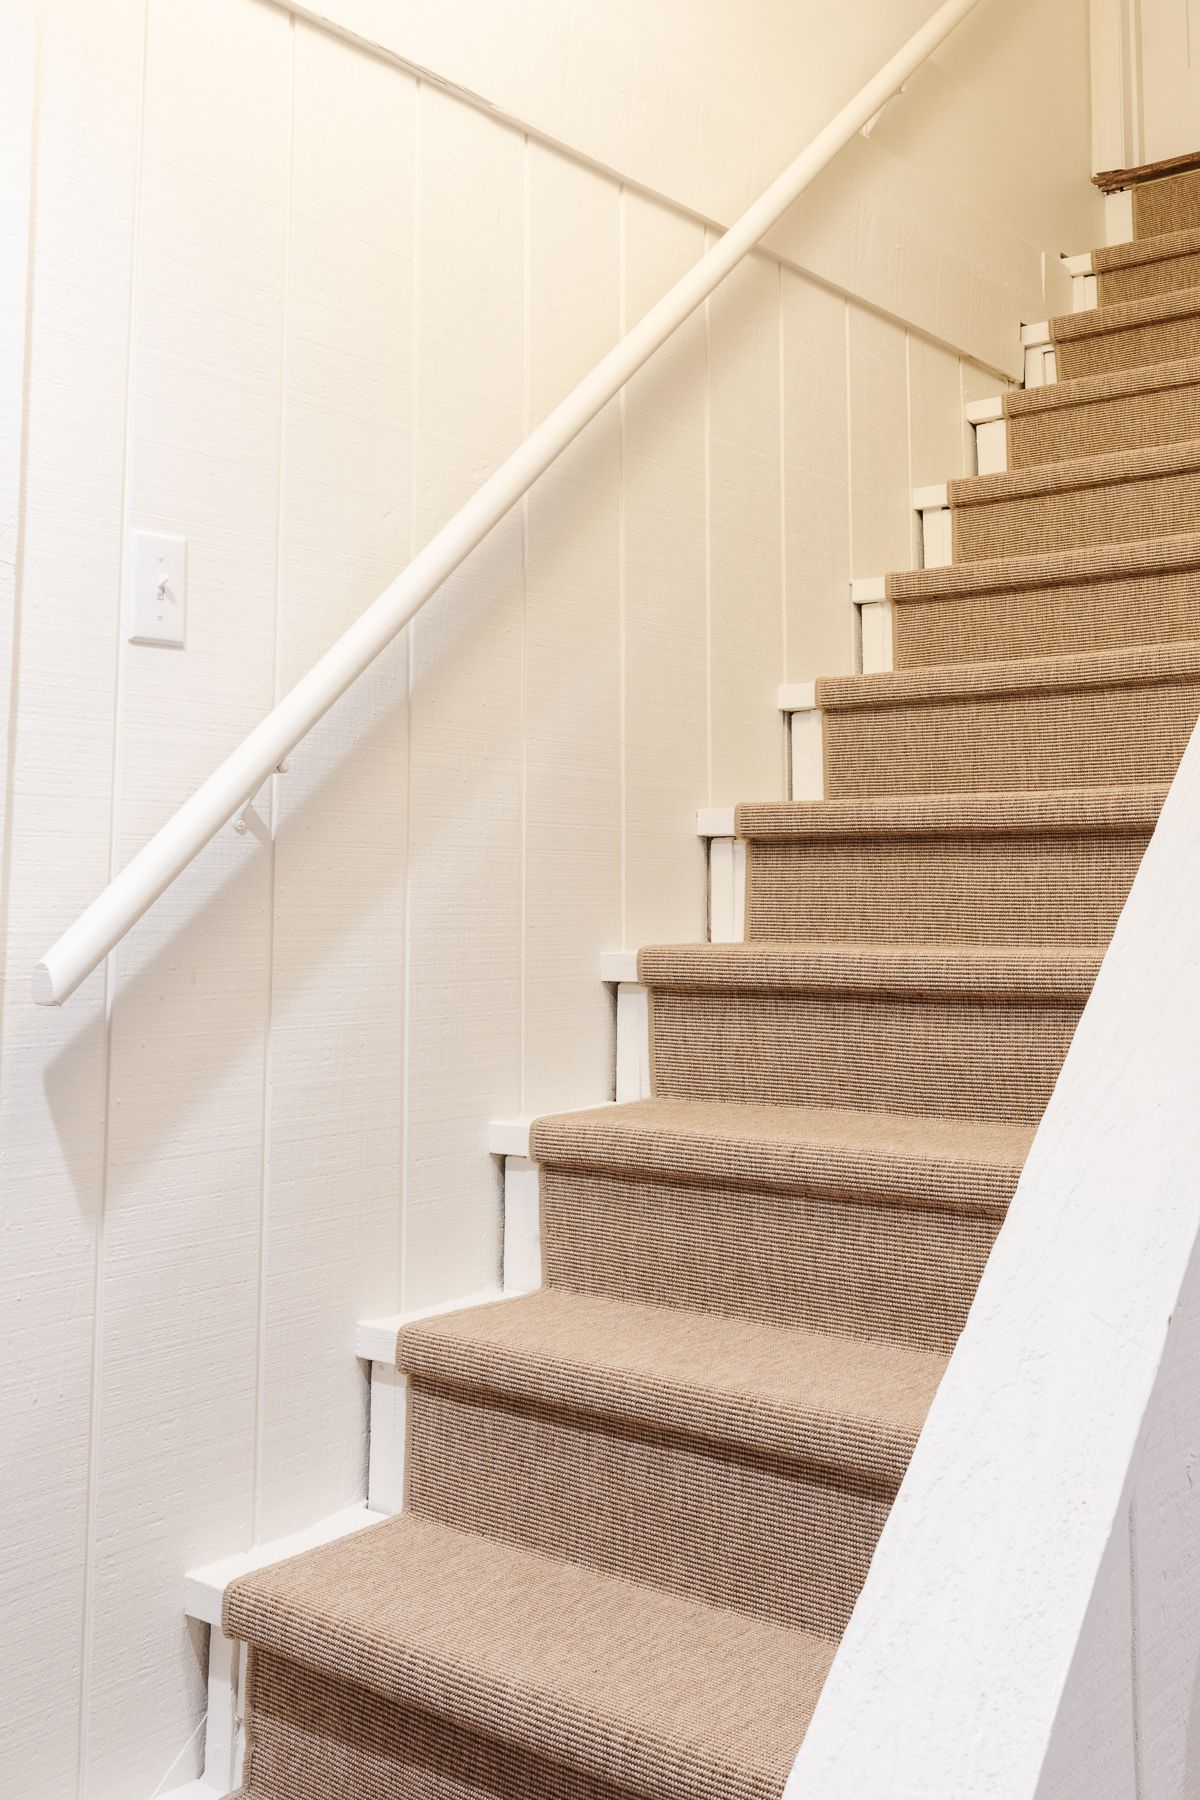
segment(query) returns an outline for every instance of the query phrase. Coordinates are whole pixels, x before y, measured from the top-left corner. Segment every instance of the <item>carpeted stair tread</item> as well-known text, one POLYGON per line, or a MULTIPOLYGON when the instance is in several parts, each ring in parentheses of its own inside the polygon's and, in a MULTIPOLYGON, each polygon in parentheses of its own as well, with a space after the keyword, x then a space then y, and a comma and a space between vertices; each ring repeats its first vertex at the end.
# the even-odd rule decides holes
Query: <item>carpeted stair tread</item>
POLYGON ((1173 320, 1194 317, 1200 313, 1200 285, 1105 306, 1092 307, 1055 316, 1049 320, 1051 339, 1058 345, 1173 320))
POLYGON ((1007 428, 1009 470, 1059 462, 1087 456, 1187 441, 1200 435, 1200 357, 1195 356, 1105 373, 1066 378, 1031 388, 1009 390, 1002 399, 1007 428))
POLYGON ((1150 575, 1164 571, 1200 569, 1200 532, 1187 532, 1120 544, 1099 544, 890 573, 885 579, 886 597, 897 605, 935 600, 955 600, 1070 585, 1082 587, 1100 581, 1150 575))
POLYGON ((1049 321, 1049 333, 1055 348, 1058 374, 1066 379, 1176 360, 1200 354, 1200 286, 1162 292, 1057 316, 1049 321))
POLYGON ((1175 175, 1137 182, 1133 188, 1133 214, 1135 240, 1147 241, 1163 234, 1200 227, 1200 171, 1185 171, 1175 175))
POLYGON ((1120 244, 1095 247, 1091 253, 1092 269, 1097 274, 1196 254, 1200 256, 1200 228, 1189 228, 1126 241, 1120 244))
MULTIPOLYGON (((381 1696, 395 1708, 450 1721, 478 1739, 478 1759, 486 1767, 492 1743, 565 1765, 609 1790, 653 1800, 777 1800, 832 1659, 834 1645, 815 1636, 419 1519, 404 1516, 238 1581, 225 1594, 224 1629, 254 1642, 272 1661, 324 1674, 340 1686, 381 1696)), ((253 1705, 247 1794, 266 1792, 254 1784, 253 1705)))
POLYGON ((1101 544, 1023 556, 1005 556, 892 574, 886 579, 887 598, 893 603, 893 646, 895 669, 1016 660, 1040 656, 1135 648, 1150 643, 1188 641, 1200 637, 1200 532, 1115 544, 1101 544))
POLYGON ((1085 489, 1107 488, 1166 475, 1190 474, 1200 470, 1200 438, 1181 443, 1074 458, 1065 461, 984 475, 956 478, 947 483, 949 503, 954 509, 966 509, 1022 499, 1065 494, 1085 489))
POLYGON ((969 561, 1058 551, 1102 543, 1118 543, 1200 530, 1200 438, 1181 442, 1072 458, 1065 461, 952 480, 947 486, 952 516, 954 561, 969 561))
POLYGON ((1058 692, 1181 680, 1200 676, 1200 639, 1180 643, 1144 645, 1120 650, 891 671, 870 675, 824 678, 816 684, 817 706, 828 711, 846 711, 861 708, 899 706, 919 701, 1041 692, 1058 692))
POLYGON ((672 1182, 721 1183, 830 1197, 869 1197, 885 1202, 910 1202, 1003 1215, 1027 1155, 1032 1134, 1027 1127, 1002 1123, 822 1107, 718 1103, 652 1098, 592 1111, 554 1115, 536 1121, 531 1133, 531 1154, 541 1163, 569 1170, 667 1178, 672 1182))
POLYGON ((1008 420, 1108 401, 1145 395, 1179 387, 1192 387, 1200 383, 1200 357, 1191 357, 1124 370, 1060 380, 1029 388, 1007 390, 1002 397, 1003 411, 1008 420))
POLYGON ((411 1324, 398 1335, 397 1366, 414 1379, 694 1438, 751 1453, 894 1484, 901 1479, 945 1365, 943 1356, 902 1346, 762 1324, 758 1321, 543 1288, 533 1294, 411 1324))
POLYGON ((1167 791, 1163 784, 1022 792, 938 794, 842 800, 769 802, 738 806, 734 819, 738 837, 756 842, 788 843, 840 838, 1017 835, 1033 832, 1073 834, 1083 832, 1141 831, 1155 824, 1167 791))
POLYGON ((894 945, 743 942, 649 946, 638 952, 638 978, 648 988, 690 993, 717 991, 916 997, 1040 998, 1069 1000, 1087 998, 1099 967, 1100 953, 1092 947, 894 945))

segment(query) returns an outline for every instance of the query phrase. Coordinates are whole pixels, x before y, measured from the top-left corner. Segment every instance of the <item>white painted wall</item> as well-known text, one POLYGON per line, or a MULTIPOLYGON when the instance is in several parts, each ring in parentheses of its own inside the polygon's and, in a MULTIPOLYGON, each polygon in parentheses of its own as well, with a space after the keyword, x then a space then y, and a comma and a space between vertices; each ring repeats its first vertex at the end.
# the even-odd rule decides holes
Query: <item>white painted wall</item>
POLYGON ((1200 879, 1200 734, 1193 735, 1031 1151, 1019 1188, 938 1394, 787 1789, 787 1800, 860 1800, 887 1767, 887 1800, 1185 1800, 1200 1790, 1200 1499, 1200 1111, 1194 1102, 1200 1057, 1200 987, 1195 898, 1200 879))
MULTIPOLYGON (((722 0, 618 0, 573 6, 547 0, 498 7, 489 0, 398 8, 389 0, 310 0, 309 10, 482 97, 510 116, 714 223, 728 224, 933 10, 929 0, 753 0, 735 7, 722 0)), ((868 140, 856 140, 768 240, 803 269, 1017 375, 1010 338, 1013 314, 1033 319, 1060 305, 1056 283, 1048 306, 1042 258, 1103 241, 1100 199, 1089 183, 1088 0, 985 0, 909 84, 908 104, 891 107, 868 140)))
MULTIPOLYGON (((600 950, 704 931, 704 883, 695 807, 780 794, 784 761, 776 685, 853 666, 848 581, 912 559, 911 487, 966 468, 961 403, 998 385, 976 358, 998 332, 960 258, 964 214, 913 188, 907 157, 932 159, 963 99, 953 57, 890 115, 851 166, 894 194, 891 223, 866 209, 813 221, 830 255, 861 238, 896 277, 889 317, 766 255, 752 262, 636 381, 262 795, 245 836, 226 832, 62 1013, 32 1006, 27 981, 37 954, 579 372, 701 252, 709 227, 675 200, 632 186, 261 0, 34 0, 0 9, 0 654, 4 687, 4 991, 0 1025, 0 1513, 0 1796, 129 1800, 195 1768, 203 1666, 179 1608, 182 1570, 345 1505, 364 1486, 364 1391, 353 1322, 480 1289, 497 1276, 500 1195, 484 1137, 489 1118, 603 1099, 611 1082, 612 1016, 595 974, 600 950), (181 655, 121 644, 119 600, 125 525, 181 531, 189 540, 189 639, 181 655), (915 330, 903 296, 921 292, 963 326, 938 344, 915 330)), ((1008 120, 1014 182, 1033 213, 1065 182, 1079 129, 1069 55, 1060 119, 1048 133, 1039 63, 1019 133, 1010 54, 994 20, 995 114, 1008 120)), ((986 202, 974 228, 1003 292, 1028 290, 1033 243, 990 223, 986 202)), ((1074 0, 1056 18, 1047 55, 1080 54, 1074 0)), ((1088 243, 1090 193, 1061 230, 1064 249, 1088 243)), ((1009 301, 997 361, 1016 353, 1017 302, 1009 301)), ((990 6, 1028 40, 1030 9, 990 6)), ((966 142, 956 183, 988 174, 966 142)))

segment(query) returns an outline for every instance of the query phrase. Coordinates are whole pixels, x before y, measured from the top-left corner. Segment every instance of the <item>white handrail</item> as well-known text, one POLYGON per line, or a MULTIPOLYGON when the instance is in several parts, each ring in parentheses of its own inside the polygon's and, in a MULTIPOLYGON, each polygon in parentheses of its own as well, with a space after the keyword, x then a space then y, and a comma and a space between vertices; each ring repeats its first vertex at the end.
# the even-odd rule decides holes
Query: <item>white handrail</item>
POLYGON ((33 998, 41 1004, 62 1004, 208 842, 243 807, 300 741, 582 430, 759 241, 856 132, 868 124, 979 0, 947 0, 742 216, 531 433, 288 694, 124 868, 47 952, 34 971, 33 998))

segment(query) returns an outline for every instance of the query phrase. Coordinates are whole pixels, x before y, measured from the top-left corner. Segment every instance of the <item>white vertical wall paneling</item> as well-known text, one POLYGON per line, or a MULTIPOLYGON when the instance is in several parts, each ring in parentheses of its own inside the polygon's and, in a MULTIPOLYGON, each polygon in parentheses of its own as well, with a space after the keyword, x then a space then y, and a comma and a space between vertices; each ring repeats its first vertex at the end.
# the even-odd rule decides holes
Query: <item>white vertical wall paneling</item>
MULTIPOLYGON (((654 939, 703 940, 705 929, 705 857, 694 827, 695 805, 707 802, 707 767, 705 433, 707 364, 705 318, 697 314, 635 378, 626 389, 624 450, 625 760, 625 938, 629 948, 654 939)), ((637 194, 628 193, 624 205, 625 318, 635 321, 703 251, 705 234, 698 225, 637 194)))
POLYGON ((780 451, 780 270, 770 259, 753 255, 709 299, 709 602, 712 804, 781 797, 784 777, 783 743, 774 692, 784 673, 780 451))
POLYGON ((844 300, 816 283, 784 269, 781 288, 782 438, 785 546, 784 551, 788 681, 852 671, 854 655, 853 611, 849 598, 849 451, 846 363, 847 306, 844 300))
POLYGON ((911 566, 913 558, 913 519, 909 462, 908 386, 905 330, 892 321, 853 306, 849 311, 849 375, 851 530, 851 578, 857 579, 911 566))
MULTIPOLYGON (((621 447, 619 407, 613 404, 538 483, 526 502, 524 905, 522 1112, 601 1102, 612 1092, 612 1002, 595 976, 597 956, 619 942, 621 877, 619 728, 621 447)), ((618 339, 620 322, 620 200, 614 184, 533 142, 527 146, 528 264, 527 369, 529 425, 536 423, 618 339)))
MULTIPOLYGON (((31 241, 37 34, 32 10, 20 14, 10 11, 0 15, 0 166, 6 173, 0 189, 0 845, 5 842, 10 777, 10 740, 16 716, 14 705, 18 563, 21 532, 20 507, 23 474, 25 370, 31 241)), ((0 927, 2 931, 7 883, 0 874, 0 927)), ((0 992, 8 975, 0 958, 0 992)))
MULTIPOLYGON (((403 1068, 403 922, 407 819, 407 639, 400 640, 296 751, 278 782, 259 1383, 260 1442, 256 1539, 278 1537, 345 1506, 362 1491, 366 1384, 347 1348, 357 1317, 392 1310, 399 1292, 403 1068)), ((286 692, 408 559, 411 507, 414 84, 391 68, 303 25, 297 25, 280 528, 278 687, 286 692)))
MULTIPOLYGON (((0 1410, 5 1448, 2 1487, 5 1530, 0 1547, 0 1651, 5 1671, 0 1788, 38 1800, 74 1793, 78 1774, 83 1599, 85 1588, 95 1246, 101 1204, 106 1080, 103 971, 80 988, 80 1007, 53 1016, 31 1006, 24 977, 47 931, 64 925, 108 878, 117 598, 120 580, 122 477, 134 197, 143 29, 142 0, 96 9, 80 0, 49 0, 41 10, 41 55, 28 278, 30 299, 17 636, 13 642, 10 799, 5 838, 6 971, 0 1076, 0 1175, 4 1220, 0 1246, 0 1410)), ((6 12, 5 130, 13 133, 12 179, 30 195, 29 147, 30 13, 6 12)), ((25 286, 24 256, 14 240, 4 276, 25 286)))
MULTIPOLYGON (((409 894, 410 990, 408 1187, 403 1308, 410 1311, 499 1280, 501 1213, 498 1181, 483 1179, 487 1122, 519 1109, 521 908, 522 520, 519 511, 503 523, 446 585, 411 629, 413 661, 409 894)), ((522 437, 524 405, 524 148, 522 138, 428 86, 421 98, 417 355, 416 532, 418 544, 430 536, 522 437)))
MULTIPOLYGON (((91 1611, 87 1671, 84 1781, 90 1800, 154 1785, 194 1728, 203 1668, 178 1608, 178 1570, 247 1538, 252 1522, 265 1025, 270 965, 270 862, 261 813, 244 837, 226 831, 121 947, 111 1038, 109 1129, 94 1431, 91 1611)), ((125 645, 117 771, 115 855, 122 863, 271 704, 293 32, 285 14, 228 0, 197 7, 152 0, 149 8, 128 483, 129 523, 182 533, 188 540, 189 607, 184 653, 125 645)))
POLYGON ((959 359, 953 352, 914 333, 908 333, 908 370, 910 405, 910 466, 912 486, 916 487, 943 482, 965 473, 961 383, 959 359))

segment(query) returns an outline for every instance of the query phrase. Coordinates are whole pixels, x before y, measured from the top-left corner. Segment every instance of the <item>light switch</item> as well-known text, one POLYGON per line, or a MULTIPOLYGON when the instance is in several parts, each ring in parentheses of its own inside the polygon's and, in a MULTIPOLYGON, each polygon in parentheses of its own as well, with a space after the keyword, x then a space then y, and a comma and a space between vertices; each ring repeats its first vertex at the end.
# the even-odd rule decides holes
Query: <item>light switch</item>
POLYGON ((180 536, 142 531, 133 531, 126 563, 126 633, 130 643, 181 648, 185 641, 186 570, 186 540, 180 536))

